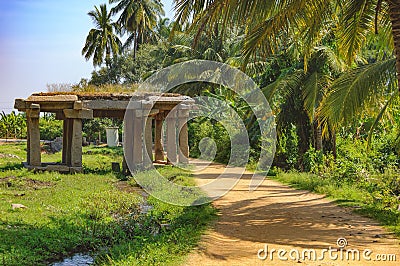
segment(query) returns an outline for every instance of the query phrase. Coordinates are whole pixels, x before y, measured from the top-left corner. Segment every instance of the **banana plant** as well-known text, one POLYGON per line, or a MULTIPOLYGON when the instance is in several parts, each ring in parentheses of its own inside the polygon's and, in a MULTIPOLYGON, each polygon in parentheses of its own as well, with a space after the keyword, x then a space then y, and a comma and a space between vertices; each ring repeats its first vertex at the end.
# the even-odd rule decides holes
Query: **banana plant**
POLYGON ((3 137, 7 139, 10 138, 14 138, 23 137, 26 124, 24 115, 20 114, 18 114, 14 111, 9 114, 7 114, 3 111, 0 115, 0 131, 1 137, 3 137))

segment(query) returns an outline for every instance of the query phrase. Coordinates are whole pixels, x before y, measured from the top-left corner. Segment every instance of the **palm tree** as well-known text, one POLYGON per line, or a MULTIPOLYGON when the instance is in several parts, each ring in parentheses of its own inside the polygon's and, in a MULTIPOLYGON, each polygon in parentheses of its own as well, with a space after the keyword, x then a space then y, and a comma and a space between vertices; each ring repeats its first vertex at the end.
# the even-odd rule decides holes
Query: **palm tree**
POLYGON ((275 108, 277 115, 277 126, 278 136, 294 124, 299 138, 298 144, 299 162, 299 166, 301 166, 302 155, 312 146, 317 150, 322 150, 325 152, 332 152, 336 157, 336 151, 335 136, 332 127, 329 123, 322 123, 319 111, 321 105, 334 78, 343 71, 344 64, 336 55, 332 49, 326 46, 320 46, 315 48, 309 60, 307 70, 304 69, 304 62, 300 62, 296 64, 291 63, 288 67, 283 69, 276 80, 262 89, 269 102, 274 105, 279 105, 275 108), (324 129, 327 133, 324 139, 322 133, 324 129))
POLYGON ((390 19, 392 26, 392 32, 395 50, 396 58, 396 66, 397 74, 398 86, 400 89, 400 16, 399 18, 400 10, 400 0, 389 0, 388 2, 387 0, 389 7, 389 13, 390 19))
MULTIPOLYGON (((336 29, 338 48, 340 52, 350 64, 356 57, 365 42, 370 32, 374 32, 384 39, 386 45, 392 45, 395 49, 397 73, 397 79, 400 80, 400 16, 400 0, 300 0, 296 1, 286 0, 276 1, 254 0, 216 0, 212 1, 196 0, 175 0, 176 20, 180 23, 192 23, 192 27, 200 31, 208 29, 212 30, 217 23, 225 26, 234 25, 240 25, 245 26, 247 34, 243 51, 247 63, 251 56, 258 54, 268 54, 281 48, 283 44, 289 41, 296 45, 307 60, 312 50, 332 27, 336 29), (296 43, 296 40, 301 40, 301 43, 296 43)), ((397 86, 400 90, 400 81, 397 86)))
MULTIPOLYGON (((400 16, 400 0, 302 0, 294 1, 288 0, 274 1, 254 0, 250 1, 224 0, 205 1, 201 0, 175 0, 176 20, 181 24, 189 24, 189 28, 196 31, 212 31, 216 24, 228 30, 233 26, 240 26, 245 27, 246 31, 242 52, 244 65, 248 64, 251 58, 258 56, 265 56, 281 50, 291 50, 294 55, 300 55, 304 57, 304 68, 307 72, 308 63, 314 47, 320 45, 324 38, 334 38, 336 51, 345 61, 350 69, 334 82, 330 86, 326 96, 317 109, 316 113, 321 121, 335 127, 347 122, 367 106, 380 105, 374 126, 381 117, 400 89, 400 16), (371 43, 371 39, 374 43, 374 48, 383 51, 378 61, 374 62, 369 62, 361 56, 365 46, 371 43)), ((370 131, 369 140, 372 133, 373 126, 370 131)))
POLYGON ((152 43, 163 42, 167 41, 170 35, 171 31, 171 26, 170 19, 168 18, 160 18, 157 23, 157 24, 154 29, 153 34, 152 43))
POLYGON ((136 52, 141 44, 147 41, 150 37, 154 29, 157 25, 158 20, 164 15, 163 6, 160 0, 109 0, 110 4, 116 3, 116 6, 111 9, 112 14, 117 14, 121 12, 119 19, 117 21, 123 31, 122 32, 126 31, 130 34, 124 46, 129 47, 133 42, 134 58, 136 58, 136 52))
POLYGON ((118 29, 117 24, 113 22, 111 18, 112 14, 111 12, 109 13, 105 4, 102 4, 99 9, 96 5, 94 10, 91 11, 87 14, 92 18, 95 28, 91 29, 86 39, 85 45, 82 50, 82 55, 84 55, 85 59, 88 60, 93 56, 93 63, 94 67, 99 66, 103 63, 104 59, 108 67, 111 61, 111 57, 119 54, 122 46, 121 41, 115 33, 118 29))

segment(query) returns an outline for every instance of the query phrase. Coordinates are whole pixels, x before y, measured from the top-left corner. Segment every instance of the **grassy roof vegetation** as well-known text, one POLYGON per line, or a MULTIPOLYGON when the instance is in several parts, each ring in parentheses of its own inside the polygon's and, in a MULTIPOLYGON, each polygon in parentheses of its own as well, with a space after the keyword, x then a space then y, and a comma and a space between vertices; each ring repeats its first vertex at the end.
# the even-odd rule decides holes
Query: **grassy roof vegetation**
POLYGON ((181 94, 175 93, 168 93, 146 92, 137 92, 135 88, 131 87, 127 87, 120 85, 107 85, 97 86, 91 85, 89 89, 65 91, 61 91, 41 92, 31 94, 34 96, 45 96, 68 95, 75 95, 79 97, 77 98, 84 99, 90 99, 94 98, 101 99, 129 99, 134 96, 138 96, 143 97, 156 95, 157 96, 161 95, 164 97, 174 97, 181 96, 181 94))

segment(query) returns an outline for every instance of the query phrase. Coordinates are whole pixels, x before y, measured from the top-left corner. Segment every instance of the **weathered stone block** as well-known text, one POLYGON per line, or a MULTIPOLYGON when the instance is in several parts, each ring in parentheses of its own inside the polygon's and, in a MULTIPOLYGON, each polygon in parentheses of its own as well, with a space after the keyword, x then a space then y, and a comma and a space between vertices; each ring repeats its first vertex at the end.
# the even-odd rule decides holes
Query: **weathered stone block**
POLYGON ((64 109, 63 112, 66 118, 75 119, 93 119, 93 110, 88 109, 78 110, 68 109, 64 109))
POLYGON ((30 95, 26 100, 26 102, 73 102, 78 100, 78 96, 74 95, 58 95, 46 96, 42 96, 30 95))

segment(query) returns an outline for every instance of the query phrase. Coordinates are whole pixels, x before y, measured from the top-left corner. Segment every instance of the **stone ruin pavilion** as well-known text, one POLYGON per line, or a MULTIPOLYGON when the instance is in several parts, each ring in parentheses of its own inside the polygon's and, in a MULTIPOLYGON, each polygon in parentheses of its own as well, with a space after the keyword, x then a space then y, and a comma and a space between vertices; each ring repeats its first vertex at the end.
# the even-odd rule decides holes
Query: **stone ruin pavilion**
POLYGON ((27 123, 27 161, 23 165, 29 169, 68 172, 82 172, 82 119, 105 118, 131 119, 133 123, 124 121, 124 147, 132 147, 130 152, 125 153, 126 163, 134 168, 142 168, 151 163, 147 158, 157 161, 165 161, 164 146, 167 154, 167 161, 171 163, 187 163, 189 154, 187 120, 189 116, 189 107, 195 102, 190 97, 177 94, 167 93, 162 94, 156 93, 72 93, 54 93, 36 93, 25 99, 16 99, 14 108, 26 113, 27 123), (57 119, 63 121, 63 138, 62 163, 42 163, 41 156, 39 121, 41 112, 55 113, 57 119), (163 146, 163 125, 166 119, 166 142, 163 146), (153 141, 154 143, 154 158, 153 155, 153 141))

